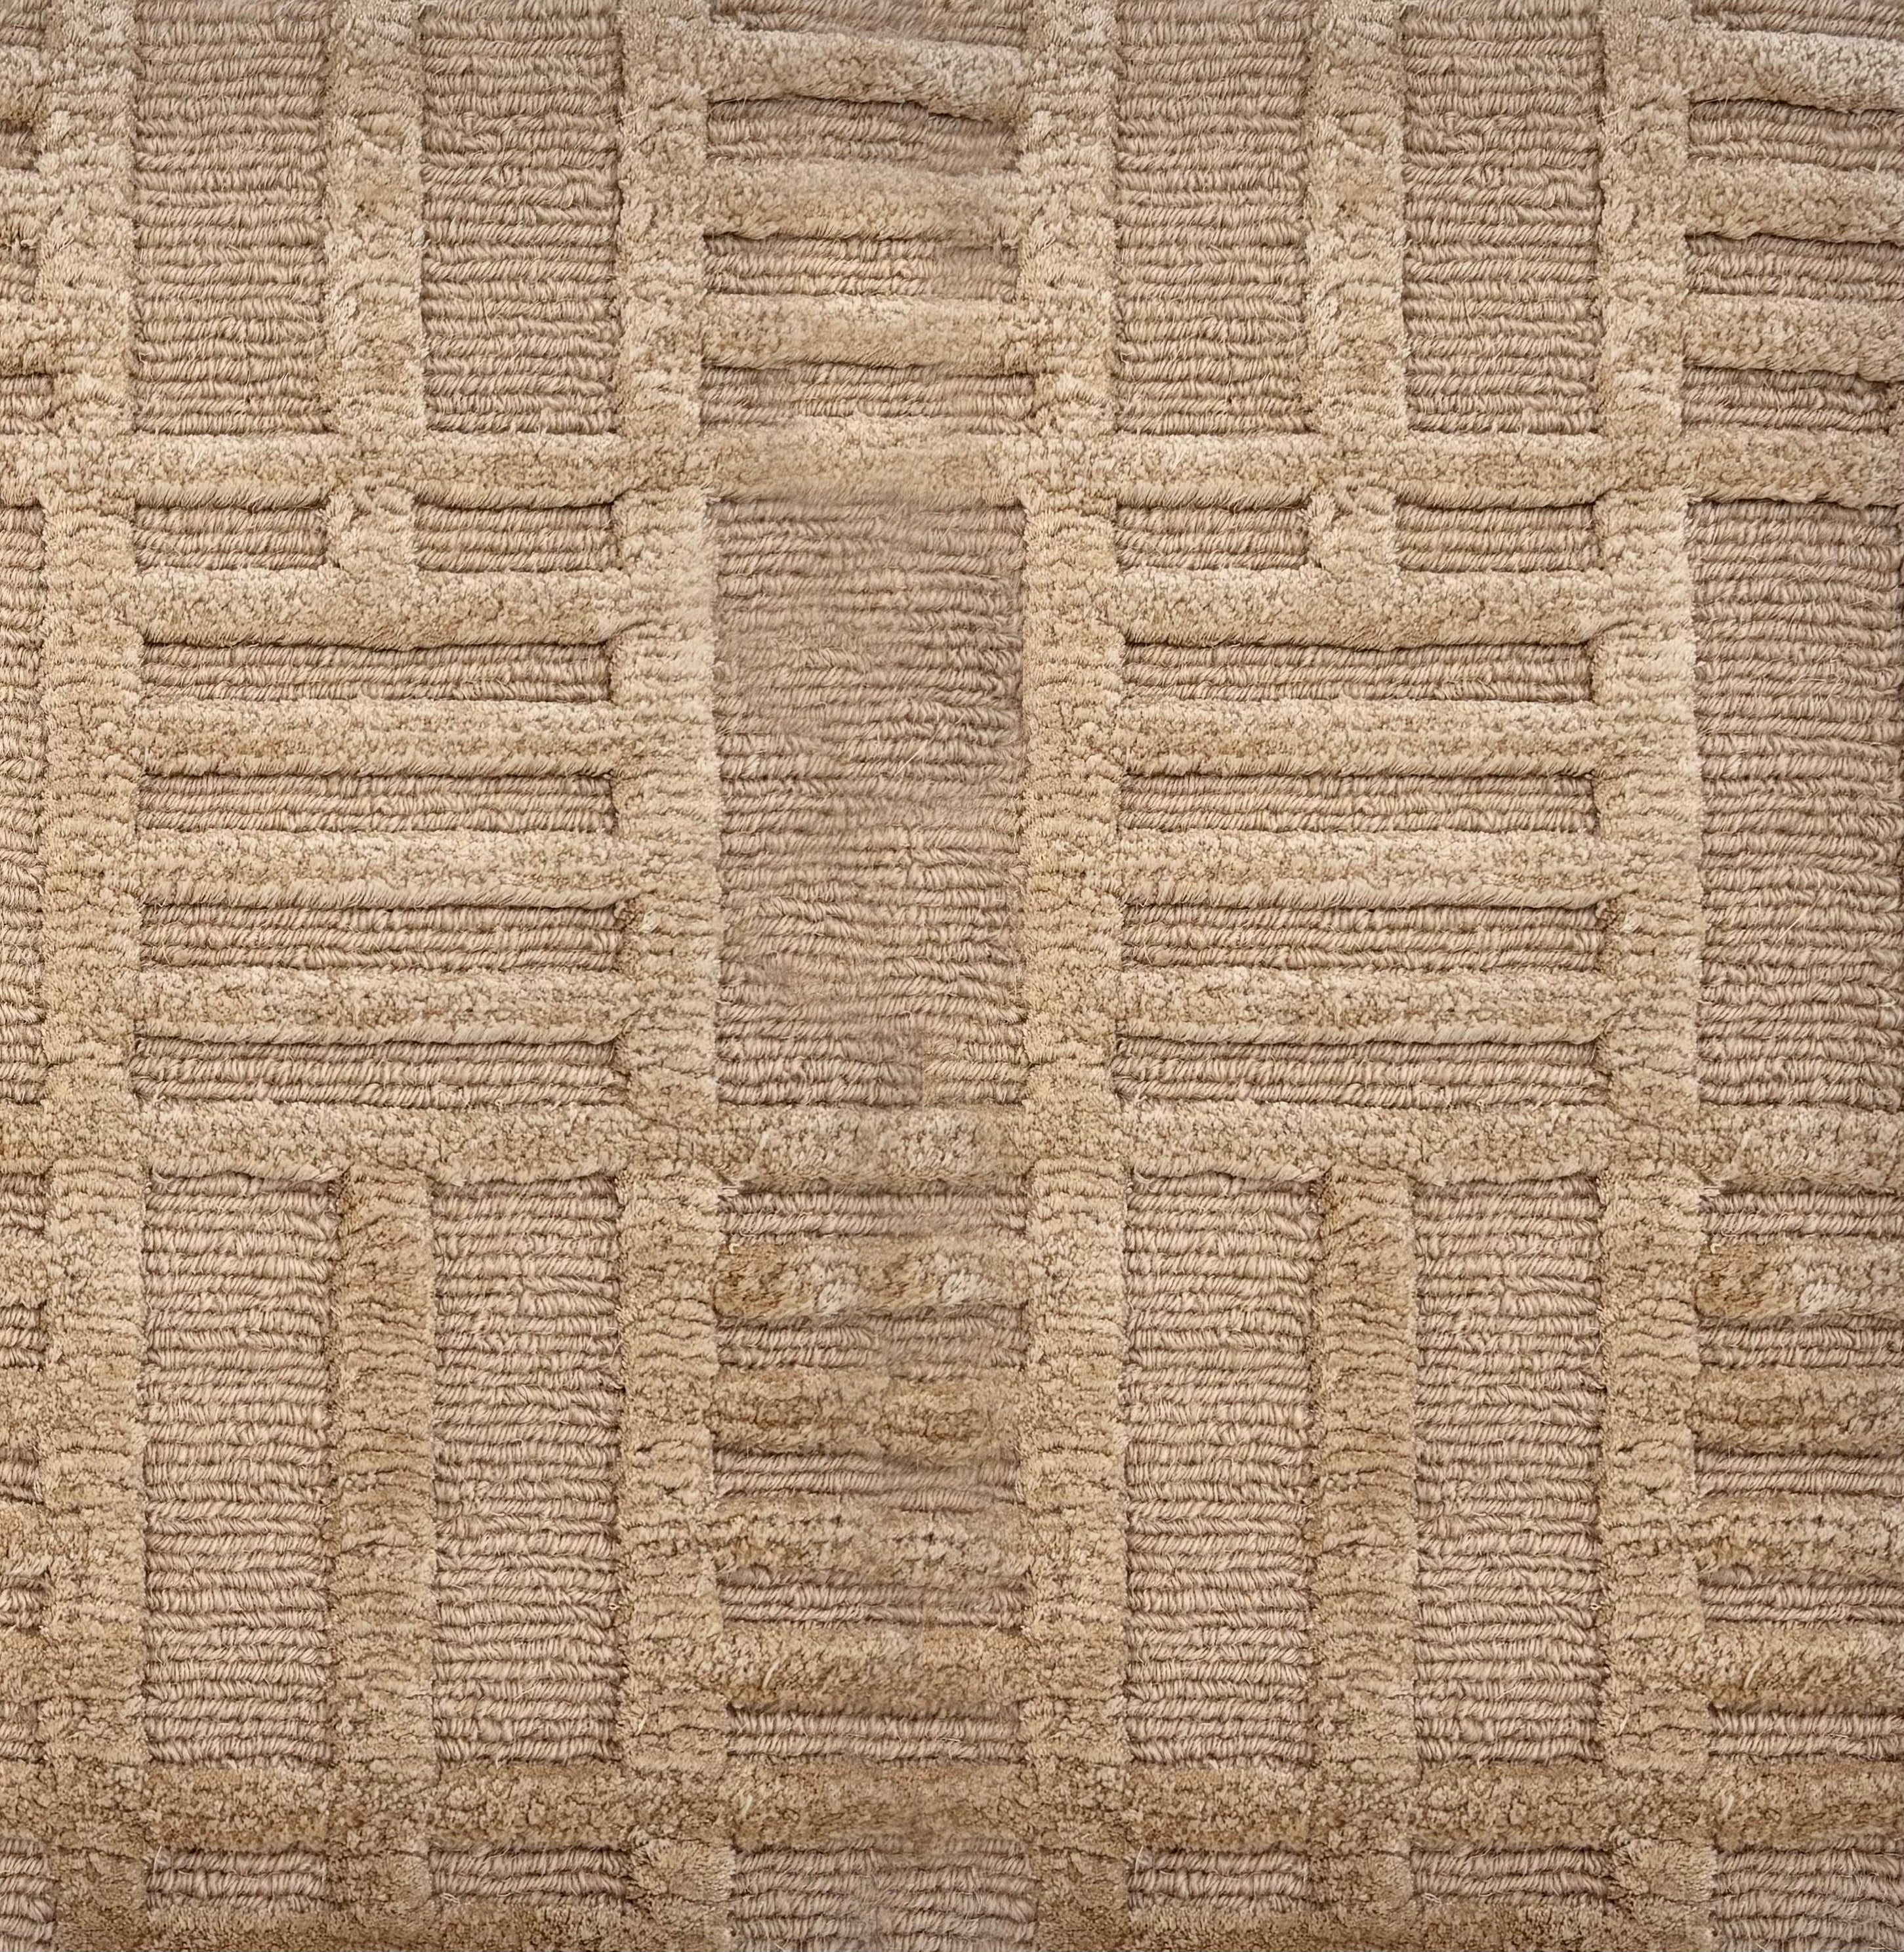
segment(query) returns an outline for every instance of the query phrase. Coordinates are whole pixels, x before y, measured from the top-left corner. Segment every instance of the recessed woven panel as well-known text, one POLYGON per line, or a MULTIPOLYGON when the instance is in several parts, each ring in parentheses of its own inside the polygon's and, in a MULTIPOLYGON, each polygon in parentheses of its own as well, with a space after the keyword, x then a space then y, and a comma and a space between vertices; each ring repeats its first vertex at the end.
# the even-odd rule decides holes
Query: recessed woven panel
POLYGON ((1296 430, 1305 424, 1301 372, 1304 330, 1304 94, 1311 14, 1305 0, 1277 0, 1242 13, 1221 0, 1120 0, 1118 7, 1117 203, 1118 334, 1116 364, 1119 421, 1133 430, 1168 433, 1296 430))
POLYGON ((1309 907, 1196 902, 1126 905, 1124 943, 1127 964, 1149 968, 1200 968, 1233 965, 1295 968, 1593 968, 1601 940, 1594 909, 1436 906, 1414 908, 1309 907))
POLYGON ((209 773, 147 777, 142 787, 142 814, 154 830, 179 833, 221 833, 242 828, 280 832, 424 832, 606 834, 614 826, 610 780, 601 774, 539 776, 379 775, 360 773, 269 774, 209 773))
POLYGON ((415 511, 417 564, 423 570, 453 571, 531 571, 602 570, 612 567, 615 554, 612 506, 606 503, 571 508, 464 508, 419 500, 415 511))
POLYGON ((1895 1000, 1904 963, 1904 914, 1896 865, 1904 826, 1904 605, 1899 600, 1900 531, 1895 509, 1739 501, 1702 505, 1690 518, 1701 761, 1705 777, 1704 873, 1706 930, 1701 1028, 1702 1090, 1715 1103, 1839 1103, 1896 1109, 1904 1097, 1904 1043, 1895 1000))
POLYGON ((1402 50, 1406 70, 1405 249, 1402 292, 1407 339, 1409 418, 1416 427, 1455 432, 1588 433, 1595 424, 1594 366, 1601 336, 1596 274, 1599 210, 1598 115, 1601 77, 1596 8, 1587 0, 1422 0, 1403 13, 1402 50))
POLYGON ((529 1846, 434 1850, 430 1855, 430 1883, 436 1900, 447 1904, 485 1902, 610 1905, 621 1902, 627 1894, 628 1869, 625 1853, 599 1845, 562 1847, 529 1846))
POLYGON ((225 1175, 157 1180, 149 1191, 144 1250, 149 1303, 142 1399, 149 1431, 145 1450, 145 1741, 156 1759, 173 1763, 321 1764, 329 1751, 324 1712, 329 1600, 326 1563, 327 1390, 324 1355, 339 1221, 333 1188, 225 1175))
POLYGON ((1155 1850, 1142 1853, 1130 1866, 1127 1894, 1133 1912, 1171 1903, 1202 1905, 1246 1913, 1299 1910, 1308 1897, 1308 1863, 1303 1857, 1290 1850, 1249 1851, 1155 1850))
POLYGON ((620 937, 613 909, 544 909, 472 904, 410 908, 148 903, 144 909, 142 947, 144 961, 156 967, 208 968, 232 965, 310 968, 609 968, 614 965, 620 937))
POLYGON ((1904 1930, 1904 1853, 1877 1848, 1738 1847, 1719 1853, 1714 1879, 1715 1944, 1723 1952, 1880 1952, 1904 1930))
POLYGON ((924 37, 957 42, 1010 45, 1018 42, 1024 30, 1024 0, 714 0, 713 17, 742 28, 779 31, 843 32, 924 37))
POLYGON ((762 368, 709 367, 705 373, 701 405, 704 423, 709 427, 764 427, 802 420, 877 419, 898 417, 931 422, 945 432, 994 433, 1007 432, 1027 418, 1034 391, 1030 375, 973 372, 932 366, 868 364, 836 361, 805 361, 762 368))
POLYGON ((302 1912, 320 1907, 327 1897, 327 1865, 318 1853, 293 1847, 274 1851, 220 1851, 193 1848, 161 1852, 153 1859, 145 1876, 147 1900, 153 1909, 187 1904, 214 1904, 266 1912, 302 1912))
POLYGON ((1237 705, 1285 699, 1361 699, 1372 701, 1408 699, 1555 703, 1585 700, 1591 684, 1590 646, 1583 643, 1476 643, 1391 647, 1246 643, 1181 643, 1133 636, 1127 639, 1122 673, 1127 693, 1237 705))
POLYGON ((426 349, 425 401, 432 424, 470 432, 606 433, 614 427, 613 384, 618 326, 615 274, 619 62, 612 5, 592 0, 435 0, 418 13, 422 90, 422 308, 426 349))
POLYGON ((1252 570, 1294 568, 1303 562, 1308 551, 1308 512, 1300 504, 1252 508, 1186 505, 1121 506, 1117 512, 1115 535, 1120 567, 1176 571, 1228 568, 1252 570))
POLYGON ((1112 1075, 1119 1090, 1133 1100, 1262 1100, 1420 1109, 1471 1105, 1593 1102, 1605 1094, 1594 1045, 1554 1040, 1494 1040, 1452 1043, 1385 1039, 1318 1044, 1127 1033, 1119 1043, 1112 1075))
POLYGON ((906 102, 863 101, 798 95, 780 99, 718 101, 709 105, 707 136, 709 161, 749 164, 795 161, 864 163, 961 175, 1009 169, 1016 153, 1015 133, 1008 122, 970 114, 945 113, 906 102))
POLYGON ((765 1848, 740 1852, 736 1857, 730 1906, 736 1946, 744 1952, 852 1952, 873 1944, 917 1948, 917 1952, 1011 1952, 1034 1945, 1033 1888, 1029 1863, 1020 1850, 1005 1842, 980 1842, 939 1857, 923 1860, 896 1850, 765 1848))
POLYGON ((41 940, 44 874, 40 845, 45 771, 43 713, 40 696, 40 641, 43 612, 42 519, 38 509, 0 507, 0 1101, 30 1102, 41 1096, 45 1078, 42 1021, 43 965, 41 940))
POLYGON ((1130 1432, 1127 1459, 1129 1729, 1136 1759, 1157 1764, 1304 1763, 1310 1756, 1305 1697, 1309 1676, 1308 1528, 1310 1517, 1308 1294, 1319 1215, 1314 1188, 1249 1184, 1215 1176, 1140 1181, 1133 1189, 1126 1240, 1130 1304, 1124 1400, 1130 1432))
POLYGON ((487 1106, 617 1103, 626 1089, 612 1044, 576 1040, 404 1038, 314 1042, 236 1038, 211 1039, 148 1034, 139 1039, 130 1068, 131 1083, 142 1098, 159 1100, 364 1105, 461 1110, 487 1106))
POLYGON ((1469 507, 1402 502, 1396 508, 1398 559, 1403 569, 1437 572, 1481 571, 1561 571, 1590 569, 1598 563, 1594 508, 1590 502, 1556 507, 1469 507))
POLYGON ((36 1369, 45 1355, 44 1287, 22 1273, 44 1256, 47 1185, 41 1175, 11 1173, 0 1175, 0 1250, 9 1253, 18 1272, 0 1290, 0 1369, 36 1369))
POLYGON ((463 643, 408 649, 317 643, 197 643, 159 639, 146 642, 140 670, 146 693, 212 700, 261 703, 320 699, 574 703, 603 701, 608 694, 608 649, 605 643, 463 643))
POLYGON ((611 1753, 619 1664, 614 1627, 615 1525, 612 1490, 622 1395, 617 1370, 616 1202, 611 1183, 586 1179, 439 1189, 435 1195, 436 1628, 435 1716, 438 1754, 445 1760, 561 1763, 601 1759, 611 1753))
POLYGON ((1696 161, 1730 164, 1777 161, 1831 167, 1895 170, 1904 166, 1904 111, 1880 108, 1834 109, 1808 103, 1768 100, 1724 99, 1693 102, 1688 109, 1689 158, 1696 161))
POLYGON ((1684 420, 1688 430, 1730 427, 1767 429, 1787 428, 1812 432, 1882 434, 1890 427, 1896 389, 1885 383, 1822 371, 1787 371, 1689 366, 1684 375, 1684 420))
POLYGON ((11 1838, 0 1839, 0 1930, 6 1943, 25 1952, 51 1952, 55 1943, 55 1910, 50 1867, 45 1848, 37 1843, 11 1838))
POLYGON ((741 296, 841 296, 883 298, 922 297, 954 299, 1004 299, 1011 296, 1015 283, 1015 257, 1007 247, 922 239, 878 239, 788 236, 761 239, 715 236, 708 239, 706 264, 709 292, 741 296))
POLYGON ((186 570, 286 570, 319 568, 325 559, 327 528, 324 510, 314 502, 294 505, 141 505, 134 510, 133 536, 134 557, 139 568, 186 570))
POLYGON ((1842 34, 1896 39, 1904 36, 1888 0, 1695 0, 1695 17, 1725 28, 1759 32, 1842 34))
POLYGON ((1466 1900, 1493 1904, 1604 1905, 1612 1897, 1612 1854, 1605 1850, 1579 1846, 1490 1847, 1465 1846, 1446 1850, 1418 1850, 1413 1864, 1416 1893, 1426 1903, 1466 1900))
POLYGON ((1574 775, 1418 775, 1173 774, 1132 776, 1124 783, 1121 812, 1125 827, 1168 832, 1203 829, 1305 832, 1367 831, 1496 833, 1535 831, 1553 833, 1590 833, 1596 823, 1591 779, 1574 775))
POLYGON ((1421 1188, 1414 1203, 1419 1295, 1417 1457, 1419 1633, 1415 1698, 1419 1738, 1427 1757, 1527 1763, 1583 1760, 1593 1754, 1604 1660, 1598 1643, 1597 1443, 1603 1405, 1597 1329, 1596 1192, 1589 1181, 1421 1188))
POLYGON ((879 510, 734 502, 718 509, 717 695, 724 803, 722 1093, 736 1102, 963 1104, 1011 1103, 1022 1089, 1015 849, 1020 752, 1018 519, 993 508, 879 510))
POLYGON ((137 0, 135 12, 139 66, 134 139, 137 404, 141 426, 170 433, 255 434, 314 430, 324 426, 327 8, 320 0, 261 8, 245 0, 137 0))

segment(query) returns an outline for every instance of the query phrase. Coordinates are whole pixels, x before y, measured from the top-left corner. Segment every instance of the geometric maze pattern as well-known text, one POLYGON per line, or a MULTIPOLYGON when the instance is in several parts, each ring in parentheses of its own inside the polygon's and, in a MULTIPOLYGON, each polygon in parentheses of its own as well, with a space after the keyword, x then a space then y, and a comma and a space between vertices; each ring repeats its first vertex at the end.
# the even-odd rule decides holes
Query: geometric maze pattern
POLYGON ((1410 1944, 1819 1948, 1904 1939, 1904 36, 1893 0, 0 0, 0 1945, 921 1947, 1410 1944))

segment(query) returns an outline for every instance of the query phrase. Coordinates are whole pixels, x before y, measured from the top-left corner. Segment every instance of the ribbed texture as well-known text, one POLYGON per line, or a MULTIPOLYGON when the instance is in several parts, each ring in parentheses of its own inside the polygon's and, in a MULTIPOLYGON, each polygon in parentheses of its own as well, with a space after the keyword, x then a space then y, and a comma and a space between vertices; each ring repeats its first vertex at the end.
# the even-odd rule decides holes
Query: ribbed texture
POLYGON ((1590 833, 1596 824, 1591 779, 1574 775, 1384 775, 1210 773, 1133 775, 1124 782, 1121 823, 1130 831, 1189 831, 1202 829, 1302 832, 1358 831, 1590 833))
POLYGON ((1424 1760, 1523 1763, 1585 1760, 1594 1754, 1601 1676, 1597 1491, 1601 1412, 1596 1192, 1590 1181, 1578 1180, 1418 1188, 1415 1197, 1418 1381, 1415 1406, 1418 1623, 1415 1678, 1418 1735, 1424 1760))
POLYGON ((1708 1195, 1702 1208, 1709 1237, 1715 1240, 1780 1237, 1869 1237, 1904 1240, 1904 1195, 1865 1190, 1797 1187, 1782 1190, 1722 1190, 1708 1195))
POLYGON ((0 1943, 11 1952, 52 1952, 55 1944, 55 1913, 51 1870, 45 1848, 39 1843, 14 1838, 0 1839, 0 1943))
POLYGON ((1597 959, 1601 934, 1595 909, 1449 905, 1393 907, 1263 906, 1188 900, 1174 903, 1125 903, 1124 949, 1127 966, 1196 968, 1235 964, 1293 968, 1483 969, 1592 969, 1597 959))
POLYGON ((1308 1900, 1309 1878, 1308 1861, 1294 1851, 1280 1849, 1249 1851, 1203 1851, 1167 1848, 1140 1853, 1129 1869, 1127 1893, 1133 1911, 1170 1904, 1205 1906, 1246 1913, 1280 1912, 1300 1910, 1308 1900))
POLYGON ((132 537, 135 562, 139 568, 199 570, 282 570, 320 568, 326 560, 327 516, 320 505, 295 506, 169 505, 142 505, 134 508, 132 537))
POLYGON ((1306 1696, 1309 1670, 1309 1294, 1321 1215, 1314 1188, 1258 1184, 1213 1175, 1137 1180, 1131 1192, 1126 1228, 1127 1617, 1126 1725, 1133 1761, 1146 1764, 1305 1763, 1310 1756, 1306 1696))
POLYGON ((762 368, 704 368, 701 395, 703 424, 708 427, 766 425, 795 419, 908 417, 931 421, 943 432, 1010 432, 1026 418, 1033 402, 1033 381, 1028 374, 974 373, 932 366, 886 366, 809 360, 762 368))
POLYGON ((1449 432, 1591 432, 1595 424, 1593 380, 1601 333, 1596 292, 1600 52, 1593 0, 1418 0, 1400 14, 1407 92, 1405 124, 1405 249, 1401 298, 1408 343, 1407 405, 1413 426, 1449 432))
POLYGON ((1694 0, 1694 17, 1727 28, 1760 32, 1837 33, 1895 39, 1904 39, 1904 23, 1896 15, 1893 0, 1694 0))
POLYGON ((1591 503, 1555 506, 1457 507, 1402 501, 1396 509, 1398 561, 1403 569, 1434 572, 1494 571, 1557 572, 1591 570, 1598 562, 1594 508, 1591 503))
POLYGON ((255 0, 136 0, 135 396, 139 425, 165 433, 244 434, 314 430, 324 426, 327 7, 319 0, 261 8, 255 0))
POLYGON ((36 1766, 45 1763, 46 1753, 39 1710, 36 1704, 25 1701, 0 1700, 0 1763, 36 1766))
POLYGON ((1689 158, 1696 162, 1725 164, 1777 161, 1842 168, 1904 170, 1904 112, 1881 109, 1840 110, 1782 101, 1724 99, 1693 102, 1688 109, 1689 158))
POLYGON ((538 1905, 553 1904, 620 1906, 634 1894, 628 1853, 609 1846, 494 1846, 462 1849, 434 1848, 429 1855, 433 1894, 440 1904, 483 1903, 538 1905))
POLYGON ((561 508, 467 508, 419 500, 414 510, 417 566, 427 571, 588 571, 613 568, 616 552, 613 507, 608 504, 561 508))
POLYGON ((612 968, 619 940, 614 910, 467 904, 412 908, 326 906, 302 901, 277 906, 149 902, 142 908, 142 954, 146 963, 162 967, 212 968, 243 966, 338 969, 612 968))
POLYGON ((339 1217, 332 1187, 227 1175, 155 1179, 148 1192, 145 1240, 145 1739, 158 1763, 322 1765, 327 1758, 327 1582, 326 1450, 330 1415, 326 1357, 339 1217))
POLYGON ((1683 424, 1690 430, 1727 427, 1822 433, 1884 433, 1891 424, 1896 389, 1886 383, 1821 370, 1794 372, 1693 367, 1685 371, 1682 393, 1683 424))
POLYGON ((425 405, 432 425, 468 432, 602 433, 611 430, 619 324, 614 284, 620 74, 614 0, 433 0, 417 17, 423 99, 423 305, 425 405))
POLYGON ((1008 246, 950 242, 928 238, 746 237, 713 235, 706 240, 706 289, 713 294, 745 296, 839 296, 1002 301, 1012 296, 1017 282, 1016 253, 1008 246))
POLYGON ((1017 45, 1023 36, 1024 0, 713 0, 713 18, 743 28, 789 32, 843 32, 1005 45, 1017 45))
POLYGON ((1015 1717, 1004 1715, 913 1714, 786 1709, 729 1708, 726 1751, 730 1757, 784 1765, 814 1762, 852 1762, 891 1765, 942 1763, 1009 1764, 1023 1760, 1023 1743, 1015 1717))
POLYGON ((1904 924, 1897 854, 1904 827, 1899 743, 1904 734, 1904 619, 1899 602, 1899 535, 1893 510, 1743 501, 1698 506, 1689 524, 1698 660, 1697 718, 1704 790, 1705 940, 1700 1048, 1702 1094, 1716 1104, 1832 1103, 1894 1110, 1904 1103, 1904 924))
POLYGON ((44 373, 0 374, 0 433, 25 433, 36 430, 46 421, 52 404, 52 381, 44 373))
POLYGON ((1125 1034, 1119 1040, 1112 1066, 1113 1081, 1122 1096, 1135 1100, 1258 1100, 1420 1109, 1499 1104, 1596 1102, 1605 1095, 1605 1084, 1593 1044, 1541 1041, 1476 1040, 1458 1043, 1374 1040, 1356 1043, 1305 1043, 1125 1034))
POLYGON ((708 112, 707 151, 709 161, 725 163, 844 162, 914 169, 946 175, 975 174, 1009 170, 1016 159, 1016 134, 1011 124, 939 112, 909 102, 853 101, 793 95, 779 99, 710 102, 708 112))
POLYGON ((43 971, 40 945, 42 893, 41 801, 44 771, 43 730, 40 696, 42 615, 42 518, 38 508, 0 508, 0 1102, 30 1103, 40 1096, 45 1077, 41 1026, 43 971))
POLYGON ((735 1102, 963 1104, 1013 1102, 1022 1090, 1015 852, 1020 760, 1018 518, 993 509, 800 508, 789 503, 730 503, 718 508, 716 702, 723 796, 721 1093, 735 1102))
POLYGON ((1305 424, 1301 375, 1307 271, 1303 101, 1310 19, 1305 0, 1273 0, 1245 11, 1224 0, 1118 0, 1118 91, 1116 117, 1118 283, 1117 396, 1120 424, 1143 433, 1241 433, 1293 430, 1305 424))
POLYGON ((438 1189, 433 1195, 436 1616, 435 1721, 438 1756, 447 1761, 569 1763, 611 1755, 620 1664, 615 1638, 616 1544, 615 1480, 622 1393, 617 1300, 617 1203, 611 1181, 592 1179, 438 1189))
POLYGON ((141 784, 141 819, 152 830, 214 834, 239 828, 290 832, 451 832, 608 834, 614 824, 611 779, 603 774, 521 775, 258 774, 149 775, 141 784))
POLYGON ((299 643, 219 644, 147 641, 142 664, 142 684, 149 695, 233 702, 280 702, 303 699, 586 702, 605 701, 608 694, 608 647, 603 643, 451 645, 406 649, 299 643))
POLYGON ((608 1104, 621 1102, 626 1090, 612 1044, 569 1040, 536 1042, 500 1038, 468 1042, 400 1038, 361 1042, 282 1042, 240 1039, 214 1040, 148 1034, 137 1039, 130 1067, 133 1086, 143 1100, 333 1103, 451 1110, 531 1104, 608 1104))
POLYGON ((1723 1848, 1717 1853, 1713 1881, 1713 1942, 1718 1952, 1887 1952, 1904 1941, 1904 1853, 1877 1847, 1723 1848))
MULTIPOLYGON (((44 1253, 47 1201, 45 1179, 38 1175, 0 1173, 0 1240, 17 1253, 23 1250, 36 1256, 44 1253)), ((44 1358, 45 1332, 39 1295, 0 1283, 0 1369, 36 1368, 44 1358)))
POLYGON ((1305 506, 1296 505, 1248 507, 1179 505, 1120 505, 1115 515, 1115 540, 1120 568, 1183 571, 1221 569, 1265 570, 1299 567, 1308 554, 1308 517, 1305 506))
POLYGON ((303 1911, 320 1907, 327 1897, 327 1866, 324 1858, 314 1850, 292 1847, 274 1850, 224 1851, 193 1848, 161 1851, 152 1860, 146 1875, 146 1900, 153 1909, 188 1903, 227 1905, 251 1910, 303 1911))
POLYGON ((1809 1761, 1904 1762, 1904 1711, 1852 1712, 1827 1710, 1793 1710, 1715 1706, 1712 1714, 1709 1752, 1716 1758, 1760 1763, 1809 1761))
POLYGON ((1833 300, 1887 305, 1904 298, 1904 245, 1884 242, 1850 242, 1767 235, 1737 237, 1694 234, 1687 239, 1687 289, 1693 294, 1833 300))
POLYGON ((1543 702, 1584 702, 1591 693, 1591 647, 1585 643, 1462 644, 1371 649, 1327 645, 1173 643, 1133 638, 1126 643, 1122 674, 1127 695, 1153 693, 1199 702, 1242 703, 1308 699, 1423 699, 1543 702))
POLYGON ((1605 1850, 1581 1846, 1486 1847, 1465 1846, 1445 1849, 1417 1849, 1412 1856, 1416 1896, 1424 1903, 1459 1902, 1502 1906, 1606 1904, 1612 1895, 1612 1854, 1605 1850))
POLYGON ((1018 1844, 974 1840, 923 1860, 880 1847, 744 1849, 736 1853, 727 1916, 737 1952, 1031 1952, 1036 1926, 1036 1890, 1030 1858, 1018 1844))
POLYGON ((44 1624, 47 1596, 47 1575, 43 1564, 0 1565, 0 1629, 27 1634, 39 1634, 44 1624))

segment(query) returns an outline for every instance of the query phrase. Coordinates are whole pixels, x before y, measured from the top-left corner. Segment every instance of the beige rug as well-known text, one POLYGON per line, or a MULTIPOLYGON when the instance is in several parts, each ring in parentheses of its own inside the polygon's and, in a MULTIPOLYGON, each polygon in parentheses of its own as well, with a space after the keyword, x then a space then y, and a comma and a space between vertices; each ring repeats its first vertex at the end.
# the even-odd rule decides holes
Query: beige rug
POLYGON ((1904 1946, 1904 0, 0 0, 0 1947, 723 1947, 740 1952, 1588 1947, 1796 1952, 1904 1946))

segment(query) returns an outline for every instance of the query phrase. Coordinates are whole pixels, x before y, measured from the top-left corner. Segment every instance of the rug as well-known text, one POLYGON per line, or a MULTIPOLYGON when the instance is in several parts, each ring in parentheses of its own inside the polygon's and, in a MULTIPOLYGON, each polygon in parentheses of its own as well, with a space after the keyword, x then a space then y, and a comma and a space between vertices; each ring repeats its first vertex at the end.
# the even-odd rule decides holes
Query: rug
POLYGON ((0 0, 0 1948, 614 1947, 776 1952, 1111 1952, 1111 1948, 1896 1948, 1904 1938, 1904 11, 1866 0, 0 0))

